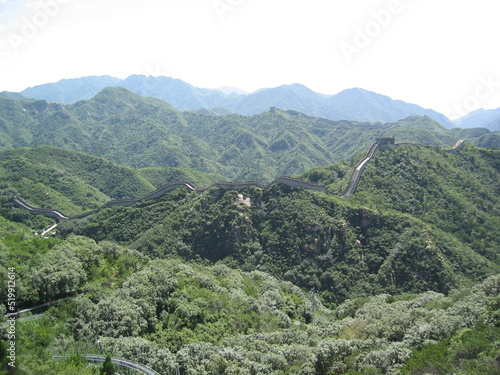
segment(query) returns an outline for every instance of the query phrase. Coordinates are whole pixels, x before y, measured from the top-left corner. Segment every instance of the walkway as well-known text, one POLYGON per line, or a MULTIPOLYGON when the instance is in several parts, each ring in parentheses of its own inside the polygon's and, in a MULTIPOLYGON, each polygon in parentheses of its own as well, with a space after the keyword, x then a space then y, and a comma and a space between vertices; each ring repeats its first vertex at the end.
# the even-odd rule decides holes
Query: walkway
POLYGON ((368 162, 369 162, 380 145, 379 143, 374 143, 364 159, 358 164, 353 173, 347 188, 344 194, 340 195, 341 198, 347 197, 354 194, 358 186, 361 175, 368 162))

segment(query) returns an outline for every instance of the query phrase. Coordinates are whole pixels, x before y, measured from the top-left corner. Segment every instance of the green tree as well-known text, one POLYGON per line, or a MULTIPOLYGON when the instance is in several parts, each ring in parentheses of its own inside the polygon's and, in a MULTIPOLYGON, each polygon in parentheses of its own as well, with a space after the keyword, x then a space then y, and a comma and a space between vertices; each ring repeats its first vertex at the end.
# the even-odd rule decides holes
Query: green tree
POLYGON ((7 354, 8 356, 7 350, 3 341, 0 341, 0 373, 3 373, 4 370, 7 370, 8 362, 7 354))
POLYGON ((100 373, 102 375, 114 375, 115 373, 115 368, 113 364, 112 363, 110 355, 108 354, 106 357, 106 358, 100 373))

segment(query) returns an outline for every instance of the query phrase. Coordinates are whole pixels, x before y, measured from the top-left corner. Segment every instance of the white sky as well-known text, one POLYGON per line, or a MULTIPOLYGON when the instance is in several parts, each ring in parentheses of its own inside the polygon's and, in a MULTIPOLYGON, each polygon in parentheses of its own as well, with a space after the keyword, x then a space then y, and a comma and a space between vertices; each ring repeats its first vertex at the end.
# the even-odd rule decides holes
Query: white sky
POLYGON ((495 0, 141 0, 0 0, 0 90, 20 91, 27 87, 59 80, 92 75, 109 75, 124 78, 131 74, 162 75, 178 78, 198 87, 234 86, 250 92, 260 88, 299 82, 323 94, 335 94, 347 88, 360 87, 442 112, 453 118, 470 109, 500 107, 500 2, 495 0), (349 62, 343 49, 351 51, 349 62), (371 34, 361 38, 359 30, 371 34))

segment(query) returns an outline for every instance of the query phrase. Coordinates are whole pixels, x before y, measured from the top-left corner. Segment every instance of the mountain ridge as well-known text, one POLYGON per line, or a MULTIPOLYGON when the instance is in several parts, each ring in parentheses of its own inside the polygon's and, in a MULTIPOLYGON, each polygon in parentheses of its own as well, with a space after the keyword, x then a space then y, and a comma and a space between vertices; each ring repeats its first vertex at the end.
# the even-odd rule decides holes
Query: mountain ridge
POLYGON ((155 97, 165 100, 180 110, 198 110, 203 107, 210 110, 215 107, 222 107, 232 112, 244 115, 259 114, 274 106, 287 110, 296 110, 312 116, 317 116, 335 120, 348 120, 378 122, 392 122, 413 115, 427 115, 446 127, 451 128, 454 124, 445 116, 435 111, 399 100, 393 100, 387 96, 360 89, 348 89, 334 95, 326 95, 315 92, 301 84, 282 85, 274 88, 261 89, 249 94, 232 93, 195 87, 179 79, 138 75, 132 75, 123 80, 109 76, 95 76, 72 79, 27 88, 20 93, 26 97, 70 104, 82 100, 88 100, 107 86, 115 87, 120 86, 141 95, 155 97))
POLYGON ((461 129, 447 130, 428 117, 410 117, 394 123, 371 123, 348 121, 335 121, 307 115, 297 111, 274 108, 255 116, 202 114, 192 111, 181 112, 160 99, 140 96, 124 88, 110 87, 102 90, 94 98, 67 105, 40 100, 0 98, 0 148, 31 147, 39 145, 51 145, 106 158, 117 163, 134 167, 177 167, 195 169, 201 172, 218 173, 231 180, 257 180, 266 183, 281 175, 298 175, 313 167, 330 165, 343 159, 348 160, 368 148, 378 136, 396 137, 398 142, 411 142, 450 147, 462 138, 474 145, 491 148, 500 143, 500 136, 485 129, 461 129))
MULTIPOLYGON (((59 221, 79 219, 95 214, 104 208, 122 206, 129 206, 146 201, 157 199, 169 192, 178 188, 185 187, 190 191, 203 192, 215 187, 224 190, 244 190, 252 187, 256 187, 265 191, 269 190, 274 184, 281 184, 289 187, 321 192, 328 193, 328 191, 323 185, 303 180, 285 176, 282 176, 265 186, 255 181, 231 182, 217 182, 209 187, 204 188, 200 188, 188 181, 183 181, 169 182, 159 187, 155 190, 145 195, 135 198, 121 199, 106 202, 104 205, 94 210, 74 215, 68 215, 60 211, 49 208, 38 208, 30 205, 22 199, 20 194, 13 195, 12 200, 18 207, 28 210, 32 213, 54 218, 59 221)), ((353 172, 350 180, 344 193, 338 193, 339 197, 343 198, 348 197, 354 194, 361 177, 361 175, 368 162, 372 159, 376 151, 398 146, 406 144, 401 144, 387 143, 383 140, 377 140, 378 142, 373 144, 366 156, 357 166, 353 172)), ((460 140, 452 148, 444 151, 453 154, 461 150, 465 145, 464 141, 460 140)))
POLYGON ((500 131, 500 108, 487 110, 482 109, 472 112, 461 118, 454 121, 456 127, 464 128, 483 127, 493 131, 500 131))

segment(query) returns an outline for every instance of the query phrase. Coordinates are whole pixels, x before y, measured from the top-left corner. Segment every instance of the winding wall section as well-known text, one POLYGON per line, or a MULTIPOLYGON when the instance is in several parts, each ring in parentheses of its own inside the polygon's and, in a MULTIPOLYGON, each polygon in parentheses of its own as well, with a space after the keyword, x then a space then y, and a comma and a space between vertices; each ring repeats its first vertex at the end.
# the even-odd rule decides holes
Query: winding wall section
POLYGON ((377 150, 379 149, 380 145, 379 143, 374 143, 371 147, 365 158, 357 165, 354 171, 350 180, 347 188, 344 194, 340 195, 341 198, 349 196, 355 193, 362 173, 367 164, 371 159, 377 150))
MULTIPOLYGON (((327 189, 321 185, 286 176, 275 179, 271 184, 265 186, 255 181, 237 182, 219 182, 206 189, 198 188, 189 182, 174 182, 163 185, 149 194, 136 198, 115 200, 108 202, 101 207, 95 210, 72 216, 64 214, 60 211, 46 208, 37 208, 31 206, 23 200, 19 194, 12 196, 13 202, 19 207, 27 210, 34 214, 38 214, 53 218, 60 221, 84 218, 93 214, 106 207, 126 206, 130 206, 140 202, 156 199, 160 197, 166 193, 178 188, 184 187, 191 191, 203 192, 212 187, 216 187, 225 190, 242 190, 252 186, 267 190, 274 184, 282 184, 294 188, 298 188, 327 193, 327 189)), ((393 139, 387 138, 380 138, 377 143, 373 144, 363 160, 357 165, 352 175, 346 190, 340 197, 343 198, 351 196, 355 193, 359 183, 361 175, 366 166, 373 157, 377 150, 382 150, 386 148, 401 145, 393 143, 393 139)), ((459 140, 454 147, 446 151, 446 152, 455 154, 465 146, 465 140, 459 140)))
MULTIPOLYGON (((344 194, 340 195, 341 198, 345 198, 354 194, 359 184, 360 178, 363 171, 368 163, 373 157, 377 150, 383 150, 388 148, 403 145, 407 143, 401 143, 395 144, 393 138, 379 138, 376 140, 381 141, 373 144, 365 157, 356 167, 351 177, 350 181, 346 190, 344 194)), ((448 153, 454 154, 461 150, 466 144, 465 140, 459 140, 452 148, 445 151, 448 153)))
POLYGON ((327 189, 321 185, 285 176, 277 179, 269 185, 264 186, 259 183, 254 181, 242 182, 219 182, 206 189, 196 188, 191 182, 180 182, 168 183, 160 187, 154 191, 146 195, 137 198, 114 200, 106 203, 101 207, 97 209, 77 215, 70 216, 65 214, 60 211, 46 208, 39 208, 33 207, 23 200, 19 194, 12 196, 13 202, 19 207, 27 210, 34 214, 40 214, 60 221, 84 218, 93 214, 106 207, 129 206, 145 201, 157 199, 168 192, 178 188, 184 187, 191 191, 203 192, 212 187, 216 187, 225 190, 242 190, 252 186, 268 190, 270 186, 277 183, 289 186, 295 188, 300 188, 327 193, 327 189))

